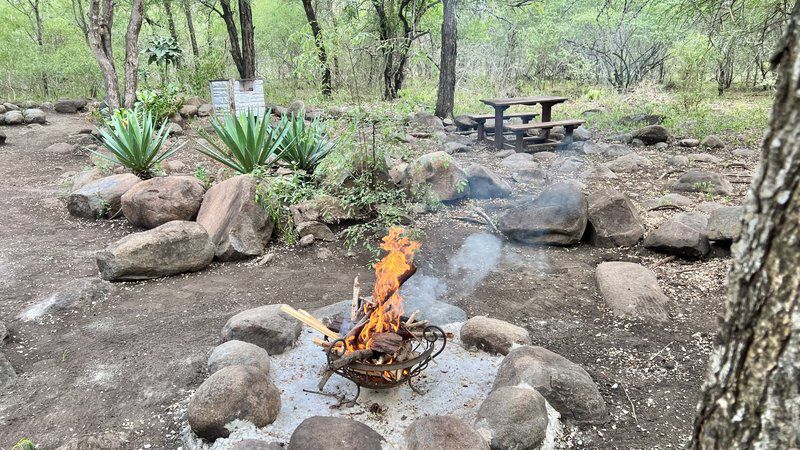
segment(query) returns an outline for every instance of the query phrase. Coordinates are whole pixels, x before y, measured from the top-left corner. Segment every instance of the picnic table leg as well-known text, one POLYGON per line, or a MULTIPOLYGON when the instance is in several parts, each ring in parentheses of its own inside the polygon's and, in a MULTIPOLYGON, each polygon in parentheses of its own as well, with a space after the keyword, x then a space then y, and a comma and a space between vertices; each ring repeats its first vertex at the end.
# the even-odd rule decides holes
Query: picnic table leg
POLYGON ((477 122, 477 141, 479 142, 484 140, 485 138, 485 123, 484 121, 481 121, 477 122))
POLYGON ((503 149, 504 145, 504 138, 503 115, 504 111, 509 107, 507 106, 495 106, 495 124, 494 128, 495 148, 501 150, 503 149))

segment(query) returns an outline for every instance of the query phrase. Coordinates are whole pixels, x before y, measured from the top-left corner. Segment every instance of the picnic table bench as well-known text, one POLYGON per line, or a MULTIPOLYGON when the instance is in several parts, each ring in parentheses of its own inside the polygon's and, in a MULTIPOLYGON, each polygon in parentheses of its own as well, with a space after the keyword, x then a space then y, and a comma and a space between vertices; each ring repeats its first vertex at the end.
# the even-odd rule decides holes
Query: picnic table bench
POLYGON ((586 122, 580 119, 568 119, 566 120, 508 125, 506 128, 515 134, 515 149, 518 151, 524 151, 526 142, 535 142, 534 147, 537 145, 548 145, 546 138, 538 137, 526 137, 527 130, 537 129, 548 130, 560 126, 565 129, 565 137, 561 144, 568 146, 573 142, 572 136, 574 129, 586 122))
MULTIPOLYGON (((478 132, 477 140, 480 141, 484 140, 486 136, 486 131, 485 124, 487 120, 495 119, 495 114, 485 114, 483 115, 471 115, 470 118, 477 123, 477 134, 478 132)), ((512 118, 520 118, 525 125, 540 114, 537 113, 525 112, 520 113, 512 113, 503 115, 505 119, 512 118)))

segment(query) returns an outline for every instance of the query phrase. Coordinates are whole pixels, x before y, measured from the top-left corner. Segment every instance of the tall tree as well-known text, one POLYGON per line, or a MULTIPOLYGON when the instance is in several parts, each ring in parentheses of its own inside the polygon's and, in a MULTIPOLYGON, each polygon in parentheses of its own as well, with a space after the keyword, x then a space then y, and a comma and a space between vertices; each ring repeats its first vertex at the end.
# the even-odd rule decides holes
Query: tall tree
POLYGON ((782 41, 770 64, 778 70, 779 81, 769 126, 763 143, 760 167, 748 194, 742 240, 735 249, 726 310, 696 419, 691 447, 697 449, 762 448, 777 449, 800 448, 800 313, 800 173, 800 2, 796 2, 782 41))
POLYGON ((318 52, 318 57, 323 69, 322 90, 322 94, 328 98, 332 92, 331 72, 326 51, 322 37, 322 32, 321 27, 317 19, 316 13, 313 7, 312 0, 302 0, 307 20, 312 31, 312 35, 314 39, 318 52))
POLYGON ((241 34, 237 28, 233 9, 230 0, 219 0, 219 9, 215 0, 201 0, 202 3, 220 16, 225 24, 230 43, 230 52, 239 73, 241 79, 248 79, 255 78, 255 57, 254 28, 252 18, 251 0, 238 0, 238 9, 241 34))
POLYGON ((189 36, 193 54, 195 61, 199 58, 199 49, 197 41, 193 18, 191 5, 189 0, 183 0, 182 4, 185 15, 187 26, 189 36))
POLYGON ((439 79, 435 114, 441 118, 445 118, 453 115, 456 75, 457 47, 457 20, 456 16, 457 0, 443 0, 443 20, 441 28, 441 55, 439 71, 439 79))
MULTIPOLYGON (((45 54, 44 47, 44 39, 42 13, 42 5, 43 1, 37 0, 7 0, 10 5, 15 9, 26 16, 32 24, 33 33, 28 33, 32 40, 38 45, 41 56, 45 54)), ((50 92, 49 85, 48 75, 43 71, 41 75, 42 87, 44 95, 48 97, 50 92)))

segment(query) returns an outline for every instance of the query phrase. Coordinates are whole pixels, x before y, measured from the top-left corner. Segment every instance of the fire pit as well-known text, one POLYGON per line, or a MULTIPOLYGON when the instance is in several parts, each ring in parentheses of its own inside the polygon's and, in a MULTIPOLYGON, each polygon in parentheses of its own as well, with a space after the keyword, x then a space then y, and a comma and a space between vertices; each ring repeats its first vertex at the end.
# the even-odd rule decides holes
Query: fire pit
POLYGON ((400 286, 414 274, 413 256, 420 244, 403 235, 404 229, 394 227, 383 239, 381 248, 388 252, 375 266, 376 281, 371 298, 361 298, 358 277, 354 281, 350 318, 340 317, 326 324, 302 310, 296 310, 285 304, 282 310, 323 334, 325 339, 314 338, 313 342, 325 349, 327 363, 318 386, 320 393, 332 374, 337 374, 355 383, 358 390, 354 402, 360 394, 362 387, 373 389, 387 389, 406 383, 416 392, 421 393, 411 383, 445 347, 447 342, 447 333, 437 326, 429 324, 427 320, 415 320, 419 310, 407 317, 403 315, 402 298, 399 293, 400 286))

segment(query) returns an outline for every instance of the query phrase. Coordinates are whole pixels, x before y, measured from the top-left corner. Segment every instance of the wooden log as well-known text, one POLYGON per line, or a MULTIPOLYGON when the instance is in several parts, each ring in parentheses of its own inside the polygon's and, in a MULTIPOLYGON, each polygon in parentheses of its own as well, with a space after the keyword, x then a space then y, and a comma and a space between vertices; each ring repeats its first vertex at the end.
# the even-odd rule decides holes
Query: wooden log
POLYGON ((399 282, 398 284, 398 288, 390 291, 384 298, 373 298, 377 305, 382 304, 390 298, 399 288, 406 281, 412 276, 413 276, 416 271, 416 267, 412 264, 409 269, 398 277, 399 282))
POLYGON ((373 351, 369 349, 365 349, 361 350, 357 350, 349 353, 334 361, 330 362, 330 370, 337 370, 347 366, 357 360, 368 358, 372 357, 373 351))
POLYGON ((351 320, 353 323, 357 322, 359 317, 360 311, 360 300, 359 302, 360 294, 360 285, 358 277, 356 276, 353 283, 353 293, 351 307, 351 320))
POLYGON ((333 340, 341 338, 339 334, 332 331, 315 318, 306 312, 301 310, 299 311, 288 305, 282 305, 280 309, 285 313, 304 323, 314 329, 324 334, 333 340))
POLYGON ((382 333, 376 333, 372 336, 369 344, 369 348, 374 351, 392 355, 396 353, 401 347, 403 343, 403 338, 398 334, 390 332, 384 332, 382 333))

